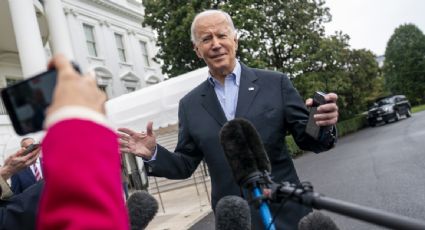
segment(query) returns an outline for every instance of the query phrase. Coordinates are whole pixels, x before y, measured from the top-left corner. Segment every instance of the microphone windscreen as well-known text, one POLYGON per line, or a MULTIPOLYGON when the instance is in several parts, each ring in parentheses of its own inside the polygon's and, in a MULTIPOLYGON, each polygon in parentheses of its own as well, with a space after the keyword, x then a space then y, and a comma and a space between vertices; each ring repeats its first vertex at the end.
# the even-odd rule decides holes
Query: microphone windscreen
POLYGON ((269 159, 263 144, 259 135, 252 123, 245 119, 238 118, 237 117, 236 122, 240 123, 241 126, 246 138, 249 145, 249 147, 254 155, 258 168, 262 173, 264 171, 271 172, 271 168, 269 159))
POLYGON ((322 229, 331 230, 339 230, 339 229, 332 219, 318 211, 313 211, 307 215, 302 218, 299 222, 298 227, 299 230, 324 230, 322 229))
POLYGON ((251 150, 246 133, 243 127, 241 119, 233 119, 235 120, 228 121, 222 128, 220 132, 220 140, 227 160, 232 170, 234 177, 236 181, 239 185, 251 174, 258 171, 258 167, 253 153, 251 150))
POLYGON ((145 191, 138 191, 129 196, 127 202, 127 206, 129 214, 130 220, 131 230, 138 230, 145 229, 146 227, 156 214, 158 210, 158 204, 155 198, 151 195, 145 191))
POLYGON ((215 213, 215 220, 216 230, 247 230, 251 229, 251 218, 249 206, 246 200, 238 196, 225 196, 219 200, 216 206, 215 213))

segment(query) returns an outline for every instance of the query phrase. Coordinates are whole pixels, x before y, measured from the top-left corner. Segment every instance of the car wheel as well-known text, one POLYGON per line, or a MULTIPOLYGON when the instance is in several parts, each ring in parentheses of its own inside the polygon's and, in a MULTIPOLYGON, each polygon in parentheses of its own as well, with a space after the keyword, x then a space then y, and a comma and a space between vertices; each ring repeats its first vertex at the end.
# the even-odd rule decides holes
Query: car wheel
POLYGON ((407 109, 406 117, 408 117, 408 118, 412 116, 411 109, 407 109))
POLYGON ((395 121, 399 121, 401 117, 398 111, 395 111, 395 121))
POLYGON ((376 126, 376 124, 372 122, 369 122, 369 126, 374 127, 376 126))

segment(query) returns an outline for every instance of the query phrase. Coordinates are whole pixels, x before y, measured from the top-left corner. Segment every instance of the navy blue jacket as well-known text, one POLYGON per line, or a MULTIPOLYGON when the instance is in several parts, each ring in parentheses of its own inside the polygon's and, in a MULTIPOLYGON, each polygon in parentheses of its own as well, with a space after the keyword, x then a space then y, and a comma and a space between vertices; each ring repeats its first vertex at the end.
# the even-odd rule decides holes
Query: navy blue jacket
POLYGON ((39 201, 42 190, 44 186, 44 180, 40 180, 40 181, 30 187, 20 194, 14 195, 6 201, 0 199, 0 230, 32 230, 36 228, 35 224, 39 201))
MULTIPOLYGON (((287 133, 291 133, 299 147, 305 150, 320 152, 330 149, 329 144, 316 141, 305 132, 309 114, 303 100, 286 75, 278 72, 249 68, 241 63, 241 75, 237 105, 235 117, 245 118, 255 126, 263 142, 271 163, 271 175, 274 181, 278 182, 287 181, 298 184, 299 180, 295 168, 286 146, 285 139, 287 133)), ((180 100, 179 107, 179 128, 178 141, 175 151, 171 152, 158 145, 157 159, 146 163, 149 175, 165 177, 171 179, 184 179, 190 177, 202 160, 206 161, 211 178, 212 191, 211 193, 213 210, 218 200, 227 195, 240 195, 240 189, 233 177, 232 170, 228 164, 219 139, 220 130, 227 120, 215 93, 213 86, 208 81, 204 81, 180 100)), ((276 229, 297 229, 298 220, 311 210, 289 202, 280 210, 276 223, 276 229)), ((252 210, 255 229, 261 229, 261 224, 258 224, 257 210, 252 210)), ((271 205, 272 213, 278 209, 278 205, 271 205)))
POLYGON ((11 189, 14 194, 18 194, 23 192, 24 190, 37 182, 35 176, 32 171, 30 167, 28 167, 18 173, 13 175, 11 178, 11 189))

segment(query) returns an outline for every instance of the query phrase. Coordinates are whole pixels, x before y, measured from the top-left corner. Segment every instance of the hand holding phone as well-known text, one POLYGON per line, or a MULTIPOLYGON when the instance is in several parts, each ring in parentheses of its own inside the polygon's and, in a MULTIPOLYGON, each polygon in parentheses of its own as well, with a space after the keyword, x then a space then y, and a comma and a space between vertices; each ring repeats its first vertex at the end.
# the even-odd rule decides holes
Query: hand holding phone
POLYGON ((306 128, 306 133, 308 134, 316 140, 320 140, 319 139, 322 133, 327 131, 332 127, 330 126, 325 126, 321 127, 317 125, 314 116, 317 112, 317 109, 319 106, 327 103, 325 97, 326 94, 322 92, 318 91, 314 93, 312 107, 310 108, 310 112, 309 117, 306 128))
MULTIPOLYGON (((1 96, 13 126, 17 134, 22 135, 34 132, 41 131, 43 128, 43 123, 45 119, 45 113, 48 106, 52 103, 53 95, 57 80, 57 71, 53 68, 35 76, 17 83, 8 87, 1 91, 1 96)), ((79 70, 78 66, 74 63, 73 64, 74 69, 78 72, 79 70)))
POLYGON ((26 155, 33 151, 41 145, 39 144, 32 144, 30 145, 24 150, 23 155, 26 155))

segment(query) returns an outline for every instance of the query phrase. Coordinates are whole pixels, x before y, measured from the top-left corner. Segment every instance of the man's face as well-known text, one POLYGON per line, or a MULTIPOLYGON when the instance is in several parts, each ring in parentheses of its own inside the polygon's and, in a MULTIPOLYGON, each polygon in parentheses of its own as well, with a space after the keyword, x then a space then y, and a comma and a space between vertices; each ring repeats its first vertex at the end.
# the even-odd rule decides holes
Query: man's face
POLYGON ((235 66, 236 51, 238 42, 236 37, 224 15, 217 13, 216 14, 208 15, 200 18, 196 21, 195 28, 195 38, 196 40, 194 46, 195 51, 198 57, 203 59, 207 64, 212 75, 216 78, 223 78, 232 72, 235 66))
POLYGON ((28 146, 34 143, 34 140, 32 139, 26 139, 22 142, 21 146, 24 148, 27 148, 28 146))

